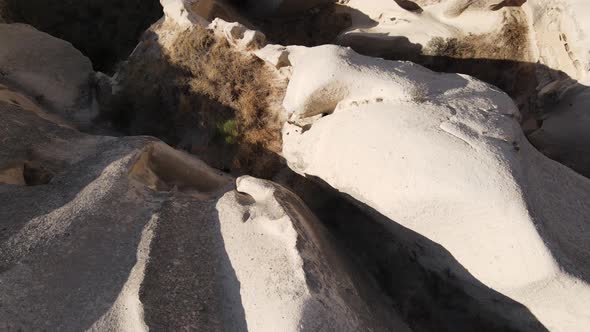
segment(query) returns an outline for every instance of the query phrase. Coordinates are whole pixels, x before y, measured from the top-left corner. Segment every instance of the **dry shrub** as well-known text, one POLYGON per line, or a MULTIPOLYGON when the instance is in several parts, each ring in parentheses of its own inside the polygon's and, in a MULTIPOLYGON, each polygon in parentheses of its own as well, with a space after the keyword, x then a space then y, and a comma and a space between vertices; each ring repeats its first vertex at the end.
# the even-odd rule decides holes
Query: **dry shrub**
POLYGON ((223 169, 247 173, 268 178, 278 165, 276 155, 282 147, 280 132, 281 126, 279 115, 269 105, 269 100, 276 97, 279 91, 273 87, 272 74, 261 60, 234 50, 225 39, 217 38, 211 31, 199 27, 181 33, 170 50, 153 53, 157 45, 157 38, 147 36, 122 71, 122 86, 110 115, 121 128, 128 128, 131 134, 147 134, 159 137, 168 143, 193 152, 214 166, 223 169))
POLYGON ((529 50, 528 27, 524 13, 521 9, 511 9, 506 11, 501 30, 492 34, 475 35, 470 34, 461 38, 435 38, 422 50, 423 56, 418 62, 434 70, 446 72, 457 72, 472 75, 482 80, 495 85, 510 95, 524 113, 535 112, 536 78, 536 67, 529 50))
POLYGON ((528 28, 524 18, 520 19, 514 16, 510 16, 505 18, 502 28, 499 32, 492 35, 478 35, 470 34, 460 39, 456 38, 447 38, 437 37, 432 39, 422 52, 426 55, 451 57, 459 59, 490 59, 505 60, 524 61, 529 60, 530 56, 528 47, 528 28))
POLYGON ((281 147, 280 126, 278 115, 269 108, 269 99, 276 93, 272 86, 272 76, 263 61, 253 56, 243 54, 234 50, 225 39, 216 38, 211 31, 201 28, 197 28, 183 33, 175 43, 169 55, 173 63, 186 70, 189 74, 187 83, 193 92, 199 95, 204 95, 234 110, 233 118, 225 120, 223 133, 231 137, 225 141, 236 141, 240 146, 235 167, 243 167, 260 161, 258 157, 261 151, 280 152, 281 147))

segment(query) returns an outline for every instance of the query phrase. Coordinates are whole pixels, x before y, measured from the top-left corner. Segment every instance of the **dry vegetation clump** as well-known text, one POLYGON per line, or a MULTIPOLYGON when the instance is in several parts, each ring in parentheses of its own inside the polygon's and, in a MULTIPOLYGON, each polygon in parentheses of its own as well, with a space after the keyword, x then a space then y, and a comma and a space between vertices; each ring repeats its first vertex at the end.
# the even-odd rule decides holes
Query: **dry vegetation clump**
POLYGON ((520 9, 511 9, 506 15, 501 30, 493 34, 485 35, 476 35, 470 34, 461 38, 434 38, 422 51, 422 56, 419 62, 424 65, 437 71, 450 72, 457 72, 471 75, 489 83, 494 84, 514 98, 521 110, 526 111, 533 109, 536 84, 535 63, 532 62, 529 48, 528 29, 524 15, 520 9))
POLYGON ((478 35, 470 34, 460 39, 456 38, 443 38, 441 37, 433 38, 423 51, 424 55, 443 56, 466 59, 477 59, 479 58, 505 60, 524 61, 528 60, 530 56, 528 47, 528 28, 525 22, 514 17, 506 18, 499 32, 494 34, 496 37, 489 35, 478 35))
POLYGON ((131 134, 146 134, 158 136, 168 143, 190 151, 217 167, 222 169, 247 172, 260 177, 270 176, 278 162, 275 154, 281 151, 280 122, 279 115, 269 108, 269 100, 281 92, 272 85, 272 74, 261 60, 234 50, 225 39, 217 38, 211 31, 198 27, 182 33, 167 52, 160 49, 160 54, 153 54, 158 41, 147 37, 122 71, 122 88, 115 99, 115 104, 110 113, 120 128, 129 128, 131 134))
POLYGON ((190 73, 187 84, 195 94, 206 96, 233 110, 233 117, 215 125, 218 131, 224 134, 226 143, 237 143, 242 145, 236 162, 241 163, 251 164, 261 150, 276 152, 280 152, 282 144, 280 134, 281 125, 277 114, 272 111, 269 106, 269 100, 276 92, 272 86, 272 77, 262 60, 253 56, 246 56, 232 49, 228 42, 224 39, 215 38, 213 32, 200 28, 183 33, 175 43, 170 55, 172 62, 190 73))

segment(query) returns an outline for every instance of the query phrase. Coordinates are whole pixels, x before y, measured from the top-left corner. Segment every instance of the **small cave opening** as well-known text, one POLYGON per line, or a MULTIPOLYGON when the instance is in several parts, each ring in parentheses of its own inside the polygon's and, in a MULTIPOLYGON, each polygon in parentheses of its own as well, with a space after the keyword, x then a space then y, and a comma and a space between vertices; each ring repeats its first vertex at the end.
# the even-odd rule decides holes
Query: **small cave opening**
POLYGON ((163 11, 159 0, 63 0, 59 1, 45 0, 0 0, 0 16, 8 23, 24 23, 71 43, 91 60, 95 70, 112 74, 115 70, 118 62, 127 58, 137 44, 140 36, 147 28, 163 16, 163 11))

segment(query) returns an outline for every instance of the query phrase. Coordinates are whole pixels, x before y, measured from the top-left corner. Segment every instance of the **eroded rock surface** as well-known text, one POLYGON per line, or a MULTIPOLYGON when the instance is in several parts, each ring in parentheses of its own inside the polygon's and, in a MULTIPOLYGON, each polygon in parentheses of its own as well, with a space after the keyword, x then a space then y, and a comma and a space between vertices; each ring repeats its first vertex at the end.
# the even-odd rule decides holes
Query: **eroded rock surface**
POLYGON ((468 76, 439 74, 408 62, 394 62, 362 56, 350 50, 333 46, 308 49, 295 48, 289 56, 294 69, 284 104, 291 117, 283 135, 285 156, 295 171, 319 177, 337 189, 374 208, 392 220, 442 245, 480 281, 528 306, 549 329, 580 330, 589 323, 584 309, 590 301, 589 267, 585 262, 590 252, 585 240, 588 235, 585 202, 590 200, 590 180, 539 154, 526 140, 517 121, 518 110, 506 94, 468 76), (306 78, 311 75, 316 77, 312 85, 306 78))
POLYGON ((378 297, 368 297, 357 289, 368 287, 367 278, 349 269, 346 257, 338 252, 316 218, 295 195, 273 183, 248 177, 234 179, 209 167, 199 160, 149 137, 130 137, 120 138, 88 135, 40 116, 43 110, 21 93, 2 88, 0 99, 0 182, 0 219, 2 223, 0 238, 0 328, 7 330, 97 330, 137 331, 150 329, 245 330, 268 330, 279 325, 285 331, 310 330, 409 330, 394 314, 376 316, 372 307, 378 297))
MULTIPOLYGON (((93 72, 91 62, 71 45, 23 24, 0 25, 0 153, 0 330, 77 330, 110 331, 180 330, 247 331, 584 331, 590 323, 586 308, 590 307, 589 180, 535 151, 521 130, 521 121, 533 144, 542 152, 583 174, 587 171, 586 33, 580 15, 588 8, 581 1, 353 0, 322 6, 331 1, 283 1, 161 0, 164 16, 144 33, 138 46, 113 77, 93 72), (411 59, 441 70, 474 73, 499 89, 467 75, 437 73, 416 64, 360 55, 349 48, 265 44, 279 39, 312 45, 335 41, 376 57, 411 59), (202 159, 226 171, 258 173, 276 182, 245 176, 236 177, 211 168, 202 159), (199 157, 176 150, 155 137, 122 135, 152 134, 199 157), (254 30, 258 23, 268 35, 254 30)), ((0 15, 13 22, 16 13, 7 11, 0 0, 0 15)))
POLYGON ((70 119, 77 123, 88 123, 96 113, 93 109, 93 93, 91 88, 94 73, 91 62, 70 44, 24 24, 0 24, 0 40, 2 44, 0 51, 0 81, 17 87, 34 97, 35 101, 42 104, 54 112, 70 119))

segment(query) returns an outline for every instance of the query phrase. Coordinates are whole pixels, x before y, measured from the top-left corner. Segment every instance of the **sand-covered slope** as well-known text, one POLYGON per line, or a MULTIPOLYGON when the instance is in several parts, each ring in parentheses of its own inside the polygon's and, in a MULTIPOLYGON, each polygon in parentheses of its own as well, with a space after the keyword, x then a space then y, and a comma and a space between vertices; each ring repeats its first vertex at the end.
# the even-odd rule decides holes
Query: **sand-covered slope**
POLYGON ((516 119, 519 114, 511 99, 504 93, 470 77, 436 73, 408 62, 393 62, 362 56, 348 49, 332 46, 307 49, 295 47, 289 55, 294 71, 283 103, 292 118, 284 131, 284 153, 292 168, 299 172, 320 177, 334 187, 378 210, 393 221, 411 229, 442 245, 481 282, 528 306, 549 329, 561 331, 583 331, 589 322, 586 309, 590 303, 590 289, 587 284, 590 276, 587 215, 590 198, 590 181, 540 154, 526 140, 516 119), (312 84, 308 79, 312 74, 315 78, 312 84))

